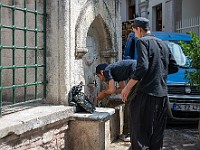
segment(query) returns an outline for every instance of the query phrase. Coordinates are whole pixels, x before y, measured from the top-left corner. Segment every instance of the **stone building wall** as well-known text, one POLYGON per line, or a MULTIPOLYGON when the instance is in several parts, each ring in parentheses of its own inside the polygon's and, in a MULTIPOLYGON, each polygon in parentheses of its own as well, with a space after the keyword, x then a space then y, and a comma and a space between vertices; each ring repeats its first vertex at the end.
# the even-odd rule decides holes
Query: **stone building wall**
MULTIPOLYGON (((95 67, 99 63, 111 63, 121 59, 121 32, 120 9, 119 2, 114 0, 58 0, 54 1, 47 1, 47 76, 48 80, 47 91, 47 101, 56 104, 67 104, 67 95, 71 87, 81 81, 83 81, 86 85, 94 80, 95 67)), ((94 90, 89 87, 85 86, 85 91, 89 93, 91 97, 94 96, 94 90)))
POLYGON ((53 149, 62 150, 77 150, 81 149, 88 150, 94 149, 96 150, 109 149, 111 142, 117 138, 119 134, 121 129, 119 117, 122 115, 123 106, 122 105, 115 109, 111 108, 96 108, 96 112, 92 114, 86 113, 74 113, 73 108, 69 106, 57 105, 36 105, 31 108, 22 110, 13 114, 9 114, 0 118, 1 123, 0 130, 0 150, 7 150, 11 149, 18 150, 34 150, 38 149, 39 150, 49 150, 53 149))
MULTIPOLYGON (((47 69, 47 74, 43 76, 43 68, 37 68, 37 77, 35 74, 35 69, 29 68, 24 71, 26 69, 15 69, 15 75, 12 69, 4 69, 2 73, 2 86, 20 85, 26 83, 35 83, 36 77, 38 82, 43 82, 45 76, 47 76, 47 95, 46 102, 56 104, 63 104, 67 105, 67 94, 72 86, 82 81, 87 85, 93 82, 95 74, 95 67, 100 63, 111 63, 121 59, 121 31, 120 8, 120 2, 115 0, 46 0, 46 9, 47 13, 46 20, 46 43, 47 51, 46 56, 40 51, 37 57, 38 64, 42 64, 45 56, 47 61, 46 67, 47 69), (14 75, 16 79, 12 79, 14 75)), ((36 43, 39 49, 44 47, 44 35, 39 32, 37 39, 35 32, 27 32, 25 37, 25 33, 19 30, 13 31, 12 29, 2 28, 2 34, 1 43, 3 46, 34 47, 36 43)), ((25 26, 34 31, 36 27, 39 30, 43 30, 44 18, 38 15, 37 20, 34 13, 26 13, 26 21, 24 18, 25 13, 21 11, 17 10, 13 13, 11 8, 2 7, 1 11, 2 15, 1 20, 3 25, 9 26, 13 26, 13 19, 15 27, 22 28, 25 26)), ((2 49, 2 66, 14 66, 35 65, 36 58, 34 50, 29 50, 25 53, 23 48, 15 50, 11 49, 2 49), (13 58, 13 51, 15 51, 15 61, 13 58)), ((11 103, 12 103, 12 88, 4 89, 2 94, 5 101, 11 103)), ((16 102, 21 102, 24 97, 24 88, 15 88, 16 96, 16 102)), ((34 99, 35 86, 29 86, 26 91, 27 99, 34 99)), ((85 86, 85 91, 91 99, 94 99, 95 91, 92 87, 85 86)), ((28 0, 25 5, 29 10, 35 10, 35 1, 28 0)), ((39 0, 37 3, 38 12, 42 13, 44 8, 43 6, 44 0, 39 0)), ((24 7, 24 1, 16 0, 14 5, 22 10, 24 7)), ((37 87, 37 95, 43 95, 43 86, 39 85, 37 87)), ((12 0, 3 0, 2 3, 12 7, 12 0)))
MULTIPOLYGON (((177 14, 176 15, 177 9, 180 9, 180 8, 174 6, 177 6, 175 5, 177 2, 176 2, 172 0, 151 0, 147 1, 143 0, 137 0, 138 4, 136 7, 138 12, 137 12, 140 16, 148 18, 150 21, 150 26, 152 31, 156 31, 156 6, 160 5, 161 3, 162 7, 162 31, 171 32, 175 31, 175 21, 177 14), (177 8, 175 9, 173 8, 177 8)), ((181 1, 179 2, 178 0, 178 5, 179 4, 181 3, 181 1)), ((180 7, 180 4, 179 6, 180 7)))
POLYGON ((67 121, 62 121, 56 122, 56 123, 44 126, 40 128, 35 129, 30 131, 28 131, 20 135, 18 135, 11 133, 5 137, 1 139, 0 140, 0 149, 5 150, 11 149, 14 150, 25 150, 27 149, 32 150, 39 149, 37 150, 56 149, 67 149, 67 130, 68 128, 67 121))
MULTIPOLYGON (((46 24, 47 35, 46 39, 47 43, 47 52, 46 56, 47 62, 46 69, 47 67, 47 96, 45 100, 48 103, 57 105, 55 107, 48 106, 34 108, 33 104, 30 104, 32 109, 21 106, 19 110, 14 113, 4 115, 0 118, 1 122, 0 133, 0 149, 16 149, 20 150, 27 149, 68 149, 68 137, 66 135, 68 128, 69 117, 74 113, 71 107, 67 110, 67 106, 59 105, 56 104, 68 105, 68 92, 73 85, 83 81, 86 85, 84 90, 91 96, 95 96, 94 94, 95 90, 87 86, 88 83, 93 82, 94 79, 95 67, 98 63, 111 63, 121 59, 121 24, 120 17, 119 2, 115 0, 46 0, 47 14, 47 26, 46 24)), ((108 120, 115 110, 113 108, 111 115, 107 112, 103 113, 104 110, 97 113, 97 121, 104 122, 108 120), (103 116, 101 121, 101 115, 103 116)), ((105 140, 101 144, 105 146, 105 140)), ((96 128, 92 130, 100 130, 96 128)), ((17 78, 22 78, 22 75, 17 78)), ((116 125, 118 123, 112 123, 116 125)))

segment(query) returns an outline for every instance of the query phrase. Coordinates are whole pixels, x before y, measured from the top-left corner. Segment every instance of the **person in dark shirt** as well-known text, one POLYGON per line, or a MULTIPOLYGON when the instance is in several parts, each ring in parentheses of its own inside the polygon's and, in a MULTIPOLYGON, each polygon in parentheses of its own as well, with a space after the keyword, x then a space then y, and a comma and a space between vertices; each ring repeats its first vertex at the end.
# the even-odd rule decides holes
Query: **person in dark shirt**
POLYGON ((135 35, 138 39, 136 44, 138 57, 137 58, 137 64, 136 69, 133 75, 121 93, 122 99, 125 102, 130 99, 130 106, 129 111, 130 120, 131 140, 131 144, 132 150, 140 150, 145 149, 154 150, 158 150, 162 149, 163 143, 164 131, 166 123, 167 117, 167 75, 178 71, 178 66, 174 58, 166 44, 162 41, 151 34, 149 27, 149 20, 142 17, 138 17, 134 19, 132 28, 135 35), (135 90, 130 90, 138 83, 135 90))
POLYGON ((131 34, 130 32, 126 41, 126 43, 124 49, 123 59, 126 59, 124 60, 129 59, 135 59, 136 60, 137 59, 137 55, 135 53, 135 36, 134 32, 131 32, 131 34))
MULTIPOLYGON (((126 81, 130 79, 132 75, 133 75, 136 68, 136 64, 137 64, 136 60, 134 60, 128 59, 130 60, 125 60, 119 61, 115 63, 111 64, 99 64, 96 68, 96 75, 101 79, 99 80, 108 82, 108 87, 107 89, 102 91, 97 95, 96 99, 98 100, 102 100, 111 94, 120 94, 122 90, 125 86, 126 85, 126 81), (119 87, 117 89, 115 86, 115 82, 118 82, 119 87)), ((127 105, 128 107, 128 102, 125 103, 124 121, 123 132, 123 133, 124 134, 120 135, 120 139, 124 140, 122 141, 130 141, 130 138, 128 122, 128 110, 127 105)))
POLYGON ((104 90, 99 93, 98 94, 96 98, 98 100, 102 100, 111 94, 119 94, 125 86, 125 81, 131 78, 132 74, 133 75, 136 68, 136 60, 123 60, 110 64, 99 64, 96 68, 96 75, 101 79, 99 80, 108 82, 108 89, 104 90), (119 86, 117 89, 115 86, 115 81, 118 82, 119 86))

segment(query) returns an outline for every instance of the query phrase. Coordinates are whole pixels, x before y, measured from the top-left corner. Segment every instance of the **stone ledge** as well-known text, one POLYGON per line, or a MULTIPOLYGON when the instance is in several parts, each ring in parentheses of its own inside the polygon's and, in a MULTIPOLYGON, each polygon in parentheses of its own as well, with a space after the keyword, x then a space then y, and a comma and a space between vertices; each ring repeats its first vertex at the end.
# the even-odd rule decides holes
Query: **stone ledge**
POLYGON ((122 101, 121 94, 111 94, 108 98, 109 100, 114 101, 122 101))
POLYGON ((67 119, 71 118, 70 117, 73 113, 73 108, 68 106, 58 105, 40 105, 42 106, 37 106, 33 108, 28 109, 17 112, 3 116, 0 119, 1 124, 0 127, 0 139, 10 134, 14 134, 19 135, 28 131, 42 127, 49 124, 54 123, 60 120, 67 119))
POLYGON ((115 113, 115 109, 111 108, 108 108, 96 107, 96 109, 94 113, 93 114, 80 112, 81 113, 77 113, 71 114, 73 115, 69 118, 74 120, 89 121, 105 121, 109 120, 110 116, 111 116, 115 113))
POLYGON ((115 112, 115 110, 111 108, 96 108, 96 110, 93 114, 87 113, 74 113, 74 108, 70 106, 56 105, 42 105, 38 106, 17 112, 3 116, 0 119, 1 124, 0 127, 0 139, 10 134, 14 134, 19 135, 31 130, 36 129, 55 122, 66 119, 67 120, 71 120, 92 121, 107 121, 115 112))

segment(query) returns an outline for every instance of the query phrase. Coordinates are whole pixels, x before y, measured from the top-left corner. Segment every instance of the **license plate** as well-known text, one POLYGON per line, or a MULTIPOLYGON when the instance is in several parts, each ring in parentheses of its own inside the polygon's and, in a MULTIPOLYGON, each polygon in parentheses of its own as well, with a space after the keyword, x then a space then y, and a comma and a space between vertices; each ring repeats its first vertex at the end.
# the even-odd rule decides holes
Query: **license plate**
POLYGON ((174 103, 173 106, 173 110, 187 111, 200 111, 200 105, 188 104, 180 104, 174 103))

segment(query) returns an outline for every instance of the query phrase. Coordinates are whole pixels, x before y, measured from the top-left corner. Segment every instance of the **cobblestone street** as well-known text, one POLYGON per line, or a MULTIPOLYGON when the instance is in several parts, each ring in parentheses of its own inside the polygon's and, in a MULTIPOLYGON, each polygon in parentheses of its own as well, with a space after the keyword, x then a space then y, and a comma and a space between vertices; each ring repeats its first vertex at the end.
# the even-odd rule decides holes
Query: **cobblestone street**
POLYGON ((164 147, 163 149, 166 150, 199 150, 200 148, 199 146, 198 148, 199 135, 197 127, 197 125, 175 125, 171 126, 168 126, 166 130, 165 129, 164 147))
MULTIPOLYGON (((177 124, 179 125, 168 126, 165 131, 164 144, 163 150, 200 150, 200 147, 198 146, 198 142, 200 142, 199 135, 197 127, 197 125, 181 125, 177 124)), ((123 142, 119 140, 112 144, 111 143, 111 147, 107 150, 130 150, 130 143, 128 142, 123 142)))

